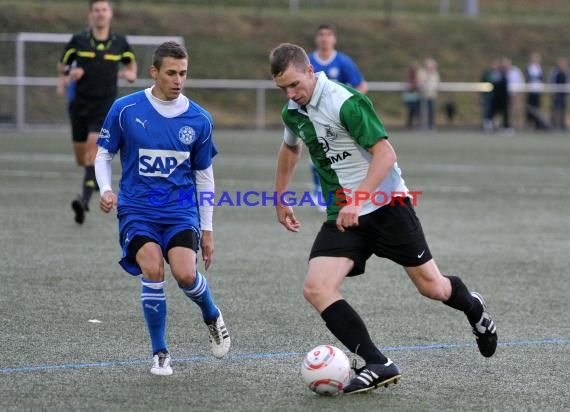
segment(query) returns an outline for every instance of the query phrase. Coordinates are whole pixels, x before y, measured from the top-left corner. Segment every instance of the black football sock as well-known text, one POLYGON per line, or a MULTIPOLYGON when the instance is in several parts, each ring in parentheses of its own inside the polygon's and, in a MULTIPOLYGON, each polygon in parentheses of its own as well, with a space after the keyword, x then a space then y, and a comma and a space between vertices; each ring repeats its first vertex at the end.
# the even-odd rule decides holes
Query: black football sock
POLYGON ((449 299, 443 303, 453 308, 464 312, 472 325, 479 321, 483 313, 483 308, 479 300, 473 297, 465 285, 459 277, 453 276, 445 276, 451 281, 451 295, 449 299))
POLYGON ((374 344, 371 339, 364 322, 358 314, 345 300, 341 299, 328 306, 320 315, 325 322, 327 327, 339 341, 343 343, 350 351, 362 357, 368 365, 370 363, 376 364, 380 363, 385 364, 387 359, 374 344))
POLYGON ((95 189, 96 185, 95 169, 93 165, 89 166, 85 166, 85 172, 83 182, 83 191, 82 198, 85 205, 88 205, 91 197, 95 189))

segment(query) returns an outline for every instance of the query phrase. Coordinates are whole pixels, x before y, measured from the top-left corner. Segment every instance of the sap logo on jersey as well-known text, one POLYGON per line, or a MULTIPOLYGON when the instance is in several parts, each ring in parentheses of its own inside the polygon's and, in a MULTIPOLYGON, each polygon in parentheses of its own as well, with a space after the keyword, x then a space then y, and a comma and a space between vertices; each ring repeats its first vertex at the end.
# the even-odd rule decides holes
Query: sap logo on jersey
POLYGON ((190 153, 186 152, 163 150, 141 149, 139 151, 139 175, 143 176, 166 177, 170 176, 175 169, 184 161, 189 158, 190 153))

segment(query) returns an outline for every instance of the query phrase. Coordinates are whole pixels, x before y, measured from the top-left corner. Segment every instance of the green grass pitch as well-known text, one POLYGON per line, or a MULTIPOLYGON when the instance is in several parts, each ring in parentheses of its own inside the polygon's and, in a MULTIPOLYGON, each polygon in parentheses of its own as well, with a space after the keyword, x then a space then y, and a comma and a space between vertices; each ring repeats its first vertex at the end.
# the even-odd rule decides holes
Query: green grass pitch
MULTIPOLYGON (((68 131, 57 132, 0 133, 0 409, 6 411, 41 410, 327 411, 364 410, 569 410, 568 383, 570 376, 570 278, 567 269, 570 265, 570 135, 562 134, 485 135, 473 132, 414 133, 394 132, 390 137, 409 189, 422 191, 417 208, 433 254, 443 272, 462 276, 469 287, 482 292, 496 318, 501 345, 492 359, 484 359, 474 346, 474 338, 463 315, 419 296, 401 268, 390 262, 372 257, 365 275, 345 281, 343 293, 361 313, 374 339, 402 369, 403 379, 396 385, 361 396, 325 398, 312 394, 301 382, 299 371, 303 353, 321 342, 339 345, 301 294, 309 248, 324 216, 306 205, 295 210, 303 225, 300 234, 290 234, 277 224, 273 207, 220 206, 215 212, 215 260, 207 276, 232 336, 233 345, 228 359, 218 361, 210 355, 206 332, 197 308, 180 292, 169 273, 166 291, 169 300, 168 339, 173 357, 174 376, 157 378, 149 373, 149 342, 140 307, 139 281, 120 270, 116 219, 99 212, 94 198, 84 226, 75 225, 69 204, 78 191, 82 171, 74 165, 68 131)), ((217 191, 272 191, 276 151, 280 143, 280 132, 217 131, 216 140, 220 153, 216 160, 217 191)), ((307 159, 299 164, 292 190, 310 190, 307 159)), ((115 176, 119 172, 118 160, 114 164, 115 176)))

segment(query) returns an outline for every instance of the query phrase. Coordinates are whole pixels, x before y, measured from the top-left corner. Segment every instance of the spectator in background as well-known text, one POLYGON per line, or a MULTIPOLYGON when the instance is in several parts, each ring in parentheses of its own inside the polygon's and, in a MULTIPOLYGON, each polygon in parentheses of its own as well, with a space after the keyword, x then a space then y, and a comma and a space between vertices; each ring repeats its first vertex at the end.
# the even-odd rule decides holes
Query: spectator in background
POLYGON ((403 100, 407 107, 406 128, 410 129, 420 124, 420 100, 421 98, 418 80, 419 63, 414 62, 408 67, 406 79, 406 90, 403 94, 403 100))
MULTIPOLYGON (((566 128, 565 122, 566 110, 566 92, 556 92, 552 94, 552 127, 556 129, 565 130, 566 128)), ((549 80, 551 84, 560 85, 566 85, 568 82, 568 64, 566 58, 559 58, 556 64, 551 71, 549 80)))
POLYGON ((455 117, 457 115, 458 109, 457 105, 454 100, 449 99, 451 100, 447 100, 444 104, 444 110, 446 117, 448 125, 452 125, 455 117))
POLYGON ((490 75, 491 82, 493 86, 493 93, 491 118, 493 122, 496 115, 501 114, 502 116, 502 126, 505 132, 510 130, 509 107, 509 102, 508 83, 505 68, 500 61, 497 61, 490 75))
MULTIPOLYGON (((494 130, 493 115, 493 100, 494 90, 492 89, 481 93, 481 108, 483 121, 482 125, 484 131, 490 132, 494 130)), ((489 83, 494 86, 494 79, 500 75, 499 70, 499 61, 495 58, 483 73, 480 82, 489 83)))
POLYGON ((521 69, 516 66, 514 66, 509 58, 504 57, 502 60, 507 80, 507 87, 509 95, 509 119, 514 130, 522 130, 524 118, 523 119, 524 109, 523 97, 521 90, 525 83, 525 79, 521 69))
POLYGON ((527 82, 530 86, 531 90, 527 95, 527 119, 530 123, 534 123, 536 128, 542 128, 540 120, 539 122, 540 114, 540 108, 541 88, 544 79, 544 75, 541 63, 541 55, 535 51, 530 57, 530 61, 526 67, 526 74, 527 82))
POLYGON ((427 112, 427 119, 425 113, 422 113, 422 119, 427 120, 427 128, 431 130, 435 128, 435 106, 440 82, 440 78, 436 61, 432 58, 427 58, 424 63, 424 66, 418 72, 418 82, 422 97, 421 111, 426 110, 427 112))

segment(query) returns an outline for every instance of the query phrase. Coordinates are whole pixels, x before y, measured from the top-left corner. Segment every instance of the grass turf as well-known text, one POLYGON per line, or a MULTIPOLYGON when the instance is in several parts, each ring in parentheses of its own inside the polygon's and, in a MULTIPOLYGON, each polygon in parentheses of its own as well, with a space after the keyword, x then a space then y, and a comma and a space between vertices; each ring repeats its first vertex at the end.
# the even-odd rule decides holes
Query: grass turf
MULTIPOLYGON (((217 207, 215 214, 216 261, 207 275, 234 341, 229 359, 217 361, 209 353, 206 331, 196 307, 181 294, 170 275, 166 291, 169 301, 168 337, 176 374, 166 379, 149 375, 149 342, 140 308, 138 281, 119 270, 116 220, 99 212, 94 201, 84 226, 74 224, 69 203, 77 192, 82 173, 73 163, 67 132, 0 134, 0 198, 1 286, 0 406, 2 410, 337 410, 463 410, 474 409, 561 410, 569 407, 567 388, 570 367, 569 284, 567 276, 570 222, 567 218, 570 169, 567 159, 570 138, 565 134, 520 134, 514 137, 473 133, 393 133, 391 139, 410 190, 422 190, 417 209, 433 253, 443 272, 461 275, 469 286, 483 293, 496 317, 501 345, 493 359, 481 358, 463 315, 419 296, 399 266, 376 257, 369 261, 366 275, 346 281, 344 295, 360 311, 378 345, 402 368, 403 380, 397 385, 362 396, 323 398, 312 394, 301 383, 299 371, 302 354, 318 343, 337 343, 318 316, 300 296, 308 251, 323 216, 308 206, 295 209, 303 225, 300 234, 289 234, 277 224, 272 207, 217 207)), ((217 191, 272 190, 275 154, 280 140, 278 132, 219 131, 215 140, 221 152, 216 161, 217 191)), ((306 162, 300 163, 293 190, 308 190, 310 179, 306 162)))

